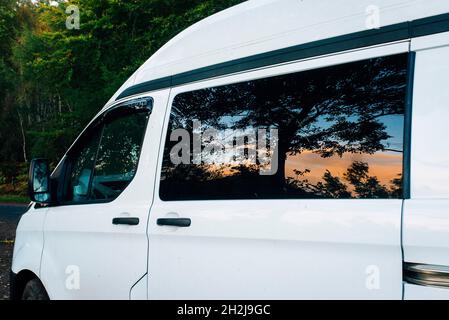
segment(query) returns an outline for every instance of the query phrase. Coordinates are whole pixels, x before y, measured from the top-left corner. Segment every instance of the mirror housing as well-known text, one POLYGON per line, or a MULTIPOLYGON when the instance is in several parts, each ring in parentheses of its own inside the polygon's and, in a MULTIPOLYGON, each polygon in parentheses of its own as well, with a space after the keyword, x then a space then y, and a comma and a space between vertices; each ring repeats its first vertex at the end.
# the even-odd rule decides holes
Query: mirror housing
POLYGON ((28 184, 29 194, 31 201, 42 204, 47 204, 51 202, 51 189, 49 160, 45 159, 35 159, 31 161, 30 167, 28 184))

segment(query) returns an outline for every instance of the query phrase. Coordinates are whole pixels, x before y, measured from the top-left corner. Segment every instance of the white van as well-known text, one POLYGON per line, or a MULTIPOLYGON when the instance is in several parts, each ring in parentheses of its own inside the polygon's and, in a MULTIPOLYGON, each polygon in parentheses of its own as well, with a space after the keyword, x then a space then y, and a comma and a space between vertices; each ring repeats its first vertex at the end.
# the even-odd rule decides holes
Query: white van
POLYGON ((30 170, 30 192, 33 203, 18 225, 12 269, 12 297, 16 299, 398 299, 449 298, 449 32, 449 0, 377 0, 352 0, 340 1, 256 0, 245 2, 199 22, 172 39, 134 73, 81 134, 50 176, 47 160, 34 160, 30 170))

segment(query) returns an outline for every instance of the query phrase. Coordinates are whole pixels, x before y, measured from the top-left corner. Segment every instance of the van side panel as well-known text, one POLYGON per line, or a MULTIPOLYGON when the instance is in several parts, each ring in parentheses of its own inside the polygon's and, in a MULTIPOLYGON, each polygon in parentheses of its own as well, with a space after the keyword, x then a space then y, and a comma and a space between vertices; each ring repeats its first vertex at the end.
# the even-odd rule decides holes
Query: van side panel
POLYGON ((433 37, 424 37, 420 39, 412 40, 412 49, 416 48, 417 53, 416 57, 412 132, 412 183, 411 190, 413 199, 449 199, 449 145, 446 140, 449 135, 448 121, 449 117, 449 92, 448 88, 449 76, 449 32, 433 37))
MULTIPOLYGON (((159 192, 164 149, 161 145, 154 201, 149 220, 149 246, 148 295, 150 300, 167 299, 401 299, 403 293, 402 278, 401 225, 402 199, 308 199, 218 200, 162 201, 159 192), (158 219, 191 218, 191 227, 182 228, 158 225, 158 219)), ((308 70, 407 51, 408 42, 379 48, 373 48, 230 76, 173 88, 170 94, 170 106, 177 94, 278 75, 308 70)), ((163 136, 167 136, 169 117, 167 112, 163 136)))
MULTIPOLYGON (((413 110, 411 158, 411 199, 405 201, 404 210, 403 242, 405 263, 422 264, 427 269, 437 267, 444 270, 449 264, 449 145, 448 141, 449 133, 449 32, 438 35, 412 39, 412 50, 417 52, 416 59, 413 110)), ((405 299, 442 298, 449 299, 449 288, 441 289, 412 283, 405 286, 405 299)), ((407 279, 407 271, 405 275, 407 281, 416 282, 417 274, 411 274, 411 279, 407 279)), ((440 272, 439 277, 445 274, 440 272)))
POLYGON ((25 270, 33 272, 36 276, 40 276, 40 269, 42 252, 44 245, 44 241, 43 228, 45 221, 47 210, 46 208, 38 209, 32 207, 22 217, 17 228, 16 234, 16 238, 14 246, 14 253, 12 267, 12 272, 19 274, 20 272, 25 270))

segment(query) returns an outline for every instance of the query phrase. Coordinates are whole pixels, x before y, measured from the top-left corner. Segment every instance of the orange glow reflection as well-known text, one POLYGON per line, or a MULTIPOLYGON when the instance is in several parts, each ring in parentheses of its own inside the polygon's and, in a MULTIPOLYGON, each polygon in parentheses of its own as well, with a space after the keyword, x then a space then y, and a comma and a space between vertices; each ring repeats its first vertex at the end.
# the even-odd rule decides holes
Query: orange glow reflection
POLYGON ((314 184, 321 181, 324 173, 328 170, 335 176, 343 179, 343 175, 353 162, 358 161, 369 163, 369 174, 378 178, 379 182, 386 185, 390 185, 392 180, 399 177, 397 176, 402 173, 402 153, 388 152, 378 152, 371 155, 367 154, 350 154, 346 153, 342 157, 336 156, 329 158, 322 158, 321 156, 310 151, 306 151, 301 154, 287 157, 285 172, 286 177, 298 178, 293 170, 298 170, 303 171, 309 168, 310 172, 300 179, 307 179, 314 184))

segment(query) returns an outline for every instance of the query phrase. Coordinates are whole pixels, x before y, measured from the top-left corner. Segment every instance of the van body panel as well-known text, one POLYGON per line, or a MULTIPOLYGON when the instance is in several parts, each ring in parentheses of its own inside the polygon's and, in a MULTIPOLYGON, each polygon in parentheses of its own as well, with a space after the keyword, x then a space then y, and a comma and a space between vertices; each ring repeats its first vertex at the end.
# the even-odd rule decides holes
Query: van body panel
POLYGON ((447 213, 445 208, 449 208, 449 199, 437 199, 427 200, 406 200, 404 206, 404 255, 405 262, 416 263, 421 263, 431 265, 449 266, 449 257, 447 253, 449 246, 449 221, 447 218, 447 213))
POLYGON ((130 292, 130 300, 147 300, 148 298, 148 277, 146 273, 131 289, 130 292))
POLYGON ((153 207, 150 220, 149 299, 402 299, 402 269, 400 241, 400 224, 401 201, 338 200, 256 201, 203 201, 165 203, 157 199, 153 207), (176 230, 170 227, 158 227, 156 223, 158 218, 170 217, 169 213, 190 218, 193 225, 189 228, 176 230))
POLYGON ((18 225, 16 233, 16 239, 14 245, 14 250, 12 267, 12 271, 16 274, 24 270, 30 271, 39 277, 41 269, 41 258, 44 245, 44 236, 43 227, 45 222, 47 210, 46 208, 36 209, 33 205, 21 218, 18 225))
MULTIPOLYGON (((162 201, 158 196, 163 148, 161 144, 155 196, 149 222, 149 299, 402 299, 402 273, 401 226, 402 200, 344 200, 340 199, 330 200, 242 200, 162 201), (158 218, 191 218, 191 226, 187 228, 158 226, 158 218)), ((311 69, 408 51, 408 42, 389 45, 351 52, 210 80, 173 88, 170 94, 170 106, 178 94, 184 92, 311 69)), ((164 137, 167 132, 169 109, 165 119, 164 137)))
MULTIPOLYGON (((449 264, 448 252, 449 248, 449 221, 448 217, 449 195, 449 147, 446 140, 449 135, 449 110, 448 106, 449 94, 447 87, 449 80, 449 33, 443 33, 437 35, 412 39, 412 50, 416 50, 415 82, 414 87, 411 157, 411 199, 406 199, 404 205, 403 246, 404 246, 404 263, 422 264, 426 269, 435 266, 446 268, 449 264)), ((426 284, 425 280, 421 285, 411 284, 405 284, 405 299, 449 299, 449 290, 446 286, 438 287, 434 284, 426 284)), ((446 276, 441 273, 436 277, 444 280, 446 276)), ((426 276, 418 274, 414 277, 426 276)), ((411 281, 416 281, 412 276, 411 281)))
POLYGON ((440 288, 427 286, 417 285, 406 283, 404 285, 404 300, 448 300, 449 298, 448 293, 448 289, 444 288, 440 288))
MULTIPOLYGON (((449 96, 447 85, 449 78, 449 65, 446 60, 449 55, 449 32, 436 36, 438 47, 434 47, 434 43, 430 42, 430 38, 416 40, 417 51, 416 58, 412 124, 411 199, 449 199, 449 146, 446 141, 449 134, 449 127, 446 122, 449 117, 449 110, 447 103, 449 96)), ((415 40, 412 40, 412 49, 415 45, 415 40)))
POLYGON ((45 235, 45 244, 42 259, 42 278, 52 296, 58 299, 129 299, 132 287, 140 280, 139 288, 146 287, 147 258, 148 250, 147 223, 153 196, 153 182, 156 168, 162 123, 165 113, 168 95, 168 90, 151 93, 154 103, 152 112, 149 119, 136 175, 132 181, 118 198, 108 203, 65 205, 50 207, 44 229, 45 235), (113 218, 139 218, 139 225, 113 225, 113 218))

